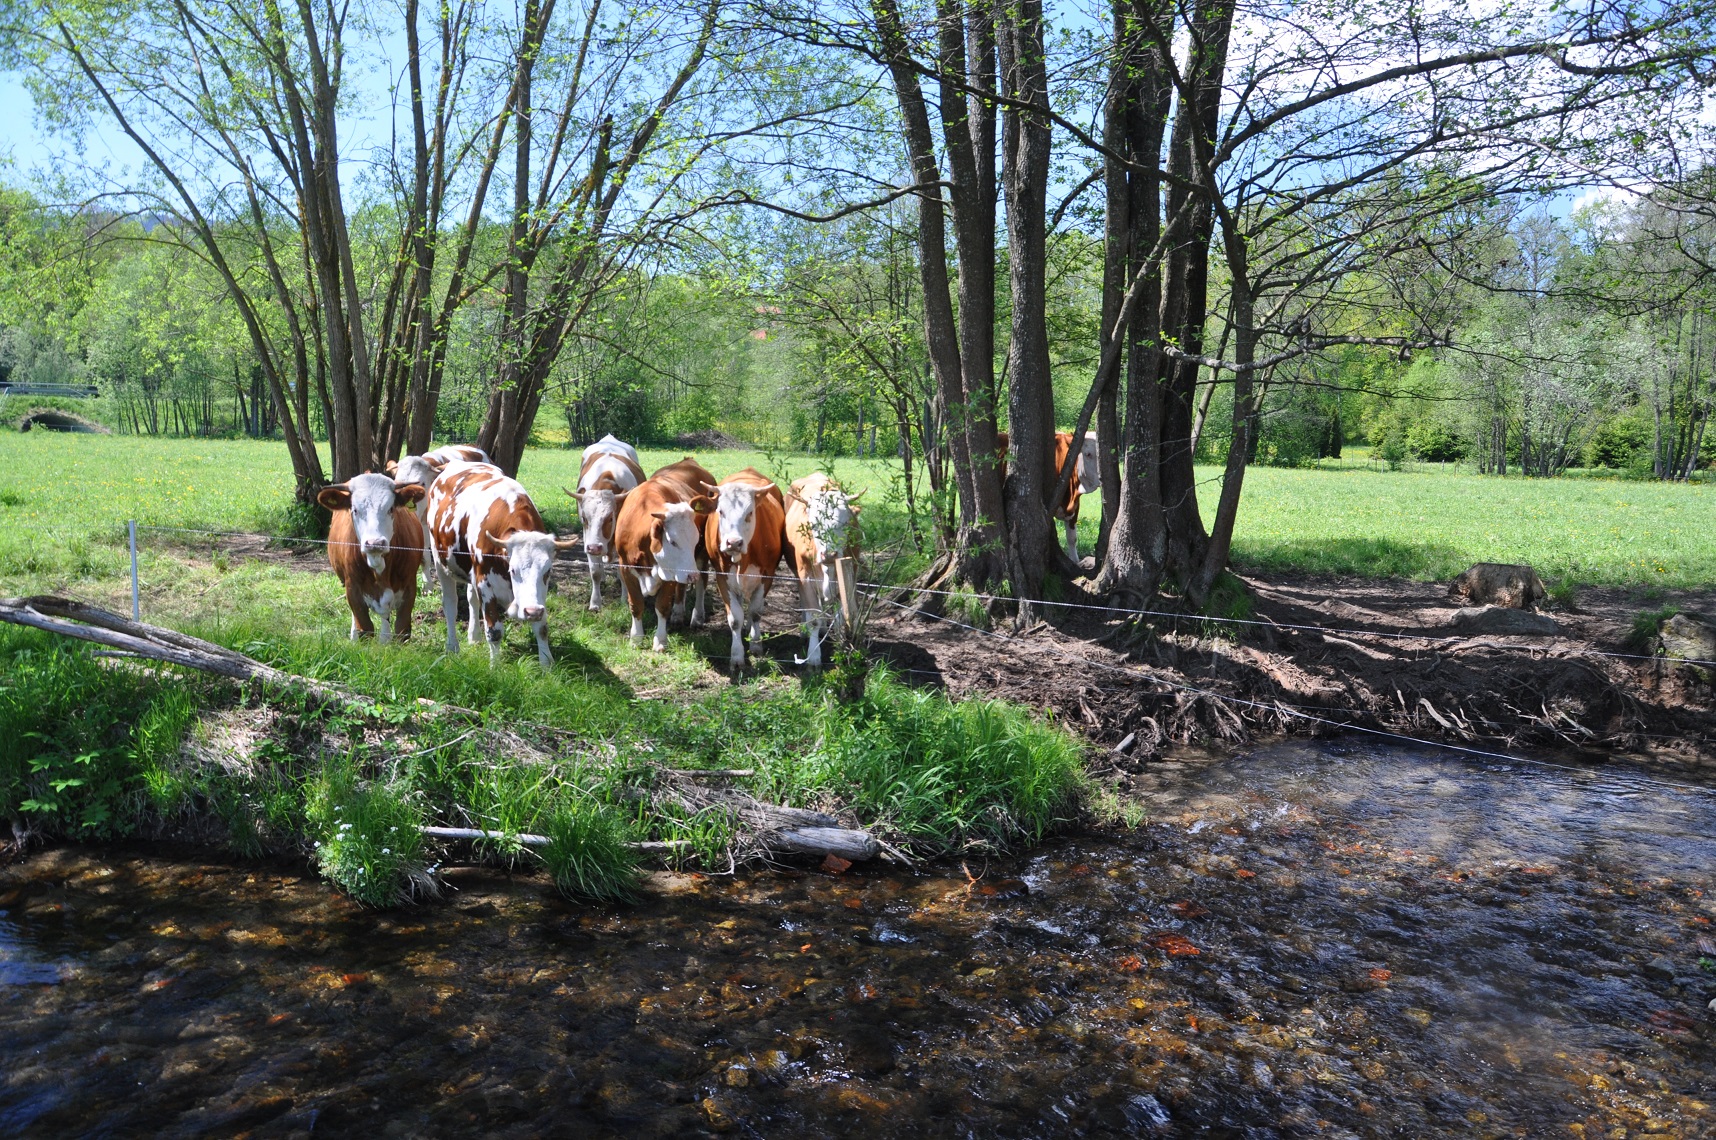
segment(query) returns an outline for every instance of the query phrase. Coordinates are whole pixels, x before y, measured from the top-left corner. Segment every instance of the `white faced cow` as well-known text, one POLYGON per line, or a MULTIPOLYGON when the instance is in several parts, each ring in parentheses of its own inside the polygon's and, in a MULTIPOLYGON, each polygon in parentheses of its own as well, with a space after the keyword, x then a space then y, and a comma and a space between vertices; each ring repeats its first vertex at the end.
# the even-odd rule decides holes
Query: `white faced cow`
POLYGON ((658 652, 666 649, 669 618, 675 598, 692 583, 696 585, 697 601, 691 624, 703 623, 708 559, 700 517, 712 507, 710 501, 697 488, 713 482, 713 477, 690 457, 659 470, 627 495, 617 520, 615 542, 620 568, 620 576, 632 613, 631 637, 634 644, 642 644, 645 598, 653 599, 658 618, 653 647, 658 652))
POLYGON ((424 497, 424 488, 414 484, 398 486, 384 474, 362 474, 345 483, 326 487, 318 495, 318 502, 333 512, 328 541, 328 557, 331 566, 343 583, 352 616, 351 638, 375 634, 382 643, 389 641, 395 625, 400 640, 409 638, 417 590, 417 573, 423 557, 423 529, 410 505, 424 497), (371 610, 380 618, 379 632, 371 620, 371 610))
POLYGON ((590 611, 598 611, 602 605, 601 578, 604 572, 617 574, 615 553, 615 527, 620 507, 628 493, 645 480, 644 472, 634 460, 621 453, 586 449, 577 491, 566 492, 577 500, 583 538, 591 579, 590 611))
POLYGON ((797 663, 821 667, 821 640, 838 634, 843 625, 850 600, 842 595, 838 559, 855 559, 859 553, 856 519, 861 509, 855 504, 860 495, 848 495, 831 477, 819 471, 793 483, 786 497, 785 538, 792 566, 798 577, 809 642, 807 655, 797 663))
POLYGON ((731 636, 730 669, 737 672, 746 661, 744 630, 748 620, 750 641, 755 645, 761 639, 761 615, 785 545, 785 506, 779 487, 751 467, 728 476, 718 487, 705 484, 700 488, 715 501, 715 510, 704 521, 705 543, 727 614, 731 636))
POLYGON ((471 590, 472 634, 480 611, 493 666, 498 660, 505 617, 531 624, 537 642, 539 661, 544 670, 551 668, 553 660, 546 634, 546 605, 551 571, 557 550, 576 544, 554 538, 523 487, 490 464, 461 464, 449 469, 430 491, 425 512, 430 555, 441 586, 449 654, 458 652, 456 599, 458 586, 465 583, 471 590))

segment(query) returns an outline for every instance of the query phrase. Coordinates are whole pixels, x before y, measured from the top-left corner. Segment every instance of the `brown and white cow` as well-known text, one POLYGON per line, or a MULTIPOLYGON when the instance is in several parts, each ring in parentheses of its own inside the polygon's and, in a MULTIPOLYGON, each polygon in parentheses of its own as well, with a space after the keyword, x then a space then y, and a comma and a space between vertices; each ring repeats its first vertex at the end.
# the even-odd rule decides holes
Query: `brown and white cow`
POLYGON ((861 495, 849 495, 826 473, 816 472, 792 483, 786 498, 785 536, 789 561, 798 578, 808 637, 807 655, 797 662, 819 668, 822 662, 821 647, 822 639, 839 635, 851 600, 843 596, 837 559, 855 559, 859 553, 856 520, 861 509, 855 504, 861 495))
POLYGON ((610 432, 601 439, 585 448, 581 457, 583 461, 587 461, 593 456, 599 454, 611 454, 623 456, 641 467, 641 459, 635 447, 620 440, 610 432))
POLYGON ((530 624, 535 635, 540 665, 546 670, 554 664, 546 633, 546 607, 551 573, 557 550, 576 545, 574 540, 558 540, 550 533, 524 487, 490 464, 461 463, 449 467, 429 491, 425 515, 429 553, 441 587, 448 653, 457 654, 457 588, 463 583, 470 591, 473 641, 478 613, 485 628, 492 666, 498 661, 505 617, 530 624))
POLYGON ((423 529, 411 505, 425 496, 424 488, 417 484, 398 485, 385 474, 362 474, 345 483, 326 487, 317 496, 319 503, 333 512, 328 541, 328 556, 331 567, 343 583, 352 616, 351 638, 373 635, 386 644, 396 628, 399 639, 409 639, 424 545, 423 529), (371 610, 381 618, 379 632, 371 621, 371 610))
POLYGON ((430 488, 443 470, 454 463, 490 463, 489 455, 476 445, 445 445, 420 456, 406 456, 396 462, 390 460, 385 469, 399 484, 420 483, 426 490, 430 488))
POLYGON ((713 476, 689 457, 681 461, 658 470, 625 497, 616 523, 615 544, 621 579, 632 613, 631 639, 635 645, 643 642, 645 598, 653 598, 658 620, 652 648, 665 651, 670 613, 676 598, 692 583, 698 596, 691 624, 702 624, 705 612, 705 571, 709 563, 700 516, 713 506, 699 488, 713 482, 713 476))
POLYGON ((746 468, 727 477, 717 486, 704 484, 701 489, 714 501, 715 510, 704 518, 704 539, 731 631, 730 670, 742 669, 746 659, 744 631, 748 620, 750 641, 755 645, 761 638, 761 615, 785 546, 785 502, 778 486, 753 468, 746 468))
MULTIPOLYGON (((1063 500, 1051 509, 1051 516, 1063 523, 1066 538, 1065 547, 1068 556, 1075 564, 1079 559, 1077 547, 1077 526, 1081 496, 1100 489, 1100 463, 1096 433, 1087 432, 1075 464, 1073 476, 1063 500)), ((1052 465, 1049 470, 1047 489, 1052 488, 1072 446, 1073 436, 1071 432, 1055 432, 1052 465)), ((1007 432, 997 432, 997 450, 1001 479, 1005 482, 1007 471, 1007 458, 1010 440, 1007 432)))
POLYGON ((601 578, 604 573, 618 574, 614 556, 615 528, 620 506, 628 493, 642 483, 646 477, 641 467, 625 453, 595 449, 598 445, 593 445, 585 453, 577 490, 565 492, 577 500, 583 538, 591 580, 590 611, 598 611, 602 606, 601 578))

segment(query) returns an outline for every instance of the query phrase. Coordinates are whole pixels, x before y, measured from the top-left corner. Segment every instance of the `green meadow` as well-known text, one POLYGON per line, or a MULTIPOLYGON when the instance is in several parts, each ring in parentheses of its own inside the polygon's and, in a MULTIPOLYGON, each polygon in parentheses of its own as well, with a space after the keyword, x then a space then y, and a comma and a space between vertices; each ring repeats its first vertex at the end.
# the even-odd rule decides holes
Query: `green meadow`
MULTIPOLYGON (((1248 472, 1233 554, 1240 568, 1265 572, 1301 571, 1430 579, 1449 578, 1475 561, 1527 561, 1548 578, 1586 585, 1683 588, 1716 584, 1716 486, 1598 479, 1500 479, 1451 470, 1386 472, 1350 467, 1313 469, 1254 468, 1248 472)), ((123 566, 123 524, 279 533, 288 527, 292 480, 282 444, 238 441, 167 440, 0 432, 0 585, 7 589, 74 588, 106 597, 123 566)), ((851 487, 866 489, 866 535, 872 548, 907 549, 903 491, 896 462, 725 450, 697 457, 718 477, 751 465, 783 482, 826 466, 851 487)), ((575 509, 560 488, 575 485, 579 452, 547 447, 530 452, 521 474, 550 524, 566 534, 575 526, 575 509)), ((1088 499, 1080 529, 1081 550, 1093 548, 1099 496, 1088 499)), ((1219 491, 1219 469, 1199 469, 1206 518, 1219 491)), ((146 535, 146 548, 159 550, 163 542, 195 551, 196 536, 146 535)), ((680 458, 682 451, 644 451, 646 469, 680 458)), ((895 572, 909 572, 917 560, 907 555, 895 572)))

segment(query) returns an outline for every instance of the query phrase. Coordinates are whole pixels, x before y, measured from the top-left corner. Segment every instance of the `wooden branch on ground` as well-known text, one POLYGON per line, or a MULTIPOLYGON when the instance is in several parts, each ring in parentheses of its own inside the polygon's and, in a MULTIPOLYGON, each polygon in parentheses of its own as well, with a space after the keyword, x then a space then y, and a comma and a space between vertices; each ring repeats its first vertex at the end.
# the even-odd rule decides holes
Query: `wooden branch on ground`
MULTIPOLYGON (((473 840, 498 840, 510 838, 526 847, 544 847, 551 843, 551 837, 533 833, 509 833, 483 829, 431 826, 425 826, 419 829, 423 835, 435 838, 473 840)), ((676 851, 689 846, 691 841, 681 840, 635 842, 629 846, 636 850, 649 852, 660 851, 676 851)))
POLYGON ((273 668, 226 647, 162 627, 133 621, 88 604, 54 596, 34 596, 23 598, 0 599, 0 620, 103 645, 107 649, 191 668, 240 681, 257 681, 280 687, 298 688, 327 703, 355 704, 362 702, 355 695, 313 680, 273 668))

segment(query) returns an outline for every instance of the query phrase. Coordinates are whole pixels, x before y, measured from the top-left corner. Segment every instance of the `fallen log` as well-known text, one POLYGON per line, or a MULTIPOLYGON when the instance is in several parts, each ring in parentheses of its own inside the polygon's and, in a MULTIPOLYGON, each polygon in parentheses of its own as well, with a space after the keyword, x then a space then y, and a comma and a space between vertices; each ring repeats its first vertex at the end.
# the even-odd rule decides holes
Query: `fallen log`
MULTIPOLYGON (((424 826, 419 829, 423 835, 436 838, 472 840, 497 840, 509 838, 526 847, 542 847, 551 844, 551 837, 533 833, 509 833, 482 829, 435 826, 424 826)), ((637 841, 630 845, 635 851, 674 851, 691 845, 687 840, 637 841)))
POLYGON ((236 651, 169 629, 127 619, 88 604, 54 596, 34 596, 21 598, 0 599, 0 620, 102 645, 114 651, 204 671, 235 680, 260 682, 276 686, 300 689, 325 702, 346 704, 361 703, 357 696, 304 677, 278 670, 236 651))

